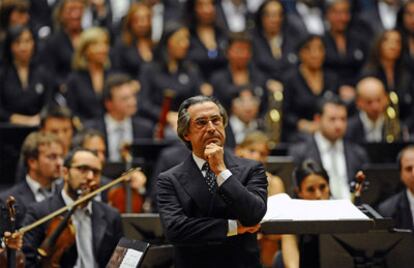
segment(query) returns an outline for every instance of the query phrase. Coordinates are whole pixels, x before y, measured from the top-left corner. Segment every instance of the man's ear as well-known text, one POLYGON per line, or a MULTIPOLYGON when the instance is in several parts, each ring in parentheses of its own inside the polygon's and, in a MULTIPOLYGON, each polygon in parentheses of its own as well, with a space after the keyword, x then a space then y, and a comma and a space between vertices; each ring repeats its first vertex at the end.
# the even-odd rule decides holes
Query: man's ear
POLYGON ((318 113, 313 116, 313 121, 316 122, 320 122, 321 116, 322 115, 318 113))
POLYGON ((183 136, 185 140, 190 142, 190 137, 189 139, 188 134, 184 134, 183 136))
POLYGON ((27 161, 27 165, 30 171, 31 170, 32 170, 35 165, 37 165, 37 161, 39 161, 35 158, 29 158, 27 161))

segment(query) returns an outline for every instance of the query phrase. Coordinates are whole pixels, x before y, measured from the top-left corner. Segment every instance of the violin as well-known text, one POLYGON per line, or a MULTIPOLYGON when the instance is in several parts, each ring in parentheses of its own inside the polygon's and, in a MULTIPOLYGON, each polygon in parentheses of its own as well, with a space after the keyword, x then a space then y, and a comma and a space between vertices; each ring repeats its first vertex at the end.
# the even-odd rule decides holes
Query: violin
POLYGON ((76 237, 75 234, 75 230, 70 218, 78 206, 82 206, 98 194, 106 190, 123 181, 129 180, 131 174, 140 168, 136 168, 128 171, 123 174, 118 178, 107 184, 91 192, 82 195, 75 201, 71 204, 63 207, 55 211, 32 223, 17 230, 21 235, 49 221, 48 229, 46 233, 46 238, 38 249, 39 257, 42 267, 60 267, 60 260, 65 251, 71 247, 75 242, 76 237), (67 212, 65 216, 61 217, 60 215, 67 212))
MULTIPOLYGON (((24 268, 25 266, 25 257, 21 249, 14 249, 9 246, 7 240, 6 241, 6 250, 0 254, 0 263, 3 263, 7 264, 3 267, 12 268, 24 268)), ((16 221, 15 199, 13 196, 9 196, 7 200, 7 206, 10 222, 10 228, 9 232, 12 233, 15 231, 16 225, 15 227, 16 221)), ((19 239, 21 238, 17 238, 15 239, 19 239)))
MULTIPOLYGON (((144 196, 136 190, 131 188, 130 181, 128 181, 117 187, 112 188, 108 192, 108 203, 112 206, 118 209, 120 213, 140 213, 142 210, 144 202, 144 196)), ((125 169, 128 170, 132 168, 132 162, 133 158, 130 152, 129 144, 125 144, 121 150, 121 155, 123 160, 125 164, 125 169)))
POLYGON ((366 177, 364 173, 362 171, 358 171, 356 175, 355 174, 355 179, 351 184, 351 202, 357 206, 361 205, 361 195, 363 191, 364 190, 365 190, 369 182, 365 181, 366 177))

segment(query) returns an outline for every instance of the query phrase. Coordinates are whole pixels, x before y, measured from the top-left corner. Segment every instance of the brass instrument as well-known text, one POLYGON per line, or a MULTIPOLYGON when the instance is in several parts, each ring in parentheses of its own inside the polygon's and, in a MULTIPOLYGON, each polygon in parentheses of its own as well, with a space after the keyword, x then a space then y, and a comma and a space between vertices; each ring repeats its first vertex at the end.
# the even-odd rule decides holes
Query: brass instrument
POLYGON ((399 98, 396 92, 394 91, 390 91, 389 96, 389 104, 386 110, 385 116, 384 129, 384 136, 385 140, 387 143, 391 143, 395 142, 399 140, 401 136, 401 126, 399 116, 399 98))
POLYGON ((265 132, 269 139, 269 148, 271 149, 275 148, 278 143, 279 143, 281 139, 282 125, 282 106, 284 97, 283 94, 283 90, 284 88, 282 83, 278 81, 274 80, 267 81, 267 87, 269 91, 268 104, 268 110, 265 116, 265 132))

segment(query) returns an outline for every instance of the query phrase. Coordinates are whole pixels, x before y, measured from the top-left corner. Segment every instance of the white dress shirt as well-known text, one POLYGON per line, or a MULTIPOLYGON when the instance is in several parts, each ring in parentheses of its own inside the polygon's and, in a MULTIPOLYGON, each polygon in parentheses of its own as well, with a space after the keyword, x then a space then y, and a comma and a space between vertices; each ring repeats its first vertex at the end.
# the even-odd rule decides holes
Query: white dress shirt
MULTIPOLYGON (((85 207, 81 208, 77 208, 76 211, 72 214, 71 218, 76 230, 76 244, 78 256, 76 263, 74 267, 77 268, 89 268, 98 267, 93 252, 93 246, 92 217, 92 204, 90 201, 85 207)), ((63 189, 61 193, 64 202, 66 206, 73 204, 74 201, 63 189)))
POLYGON ((379 10, 380 18, 383 25, 386 30, 390 30, 395 28, 397 15, 398 9, 398 7, 394 5, 389 5, 381 1, 380 0, 378 4, 379 10))
POLYGON ((247 124, 243 122, 236 116, 232 115, 229 119, 229 123, 235 137, 236 144, 240 144, 244 139, 246 135, 247 134, 258 129, 258 124, 256 120, 252 121, 247 124))
POLYGON ((407 193, 408 200, 411 212, 413 224, 414 226, 414 194, 408 189, 406 189, 407 193))
POLYGON ((310 34, 323 35, 325 29, 322 17, 322 13, 320 9, 316 7, 311 8, 306 5, 307 4, 301 3, 297 3, 296 6, 298 12, 302 18, 307 29, 307 30, 310 34))
POLYGON ((372 121, 365 112, 361 111, 359 114, 365 133, 365 139, 369 142, 381 142, 382 140, 383 128, 385 119, 384 116, 379 117, 375 122, 372 121))
MULTIPOLYGON (((230 170, 227 169, 223 171, 217 176, 217 182, 219 188, 232 174, 230 170)), ((230 236, 237 235, 237 221, 235 220, 230 220, 229 218, 228 223, 228 229, 227 236, 230 236)), ((202 171, 203 166, 206 161, 204 159, 200 158, 193 153, 192 155, 195 162, 204 177, 206 176, 206 171, 202 171)))
POLYGON ((231 32, 241 32, 245 30, 246 28, 246 13, 247 9, 245 5, 244 4, 236 5, 235 6, 231 0, 222 0, 221 3, 225 17, 228 27, 231 32))
POLYGON ((116 162, 121 160, 120 150, 120 146, 125 143, 132 143, 133 139, 133 134, 132 119, 130 118, 125 119, 122 121, 117 121, 108 114, 106 114, 104 118, 105 121, 108 145, 109 161, 116 162), (122 131, 119 130, 122 129, 122 131))
POLYGON ((27 174, 26 177, 26 181, 30 189, 34 195, 36 202, 40 202, 53 195, 55 188, 56 187, 54 183, 51 184, 51 188, 49 189, 44 189, 41 185, 40 183, 30 177, 31 176, 27 174))
POLYGON ((346 168, 346 162, 345 157, 343 139, 338 140, 334 143, 332 143, 323 136, 320 132, 316 132, 314 136, 321 158, 323 167, 324 167, 328 174, 330 179, 329 181, 331 193, 334 199, 350 199, 351 197, 346 168))

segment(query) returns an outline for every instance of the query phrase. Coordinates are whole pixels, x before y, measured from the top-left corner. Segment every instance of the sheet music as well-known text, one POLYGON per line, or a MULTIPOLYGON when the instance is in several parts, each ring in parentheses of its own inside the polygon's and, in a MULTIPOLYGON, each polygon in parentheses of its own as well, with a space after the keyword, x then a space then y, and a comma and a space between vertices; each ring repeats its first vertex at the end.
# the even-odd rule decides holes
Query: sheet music
POLYGON ((267 204, 267 210, 266 214, 262 220, 262 222, 274 220, 312 221, 321 220, 319 221, 328 220, 368 220, 370 219, 348 200, 311 200, 291 199, 288 195, 283 193, 269 197, 267 204))
POLYGON ((119 267, 122 268, 136 268, 138 264, 138 263, 142 256, 142 252, 136 250, 130 249, 128 249, 119 267))

